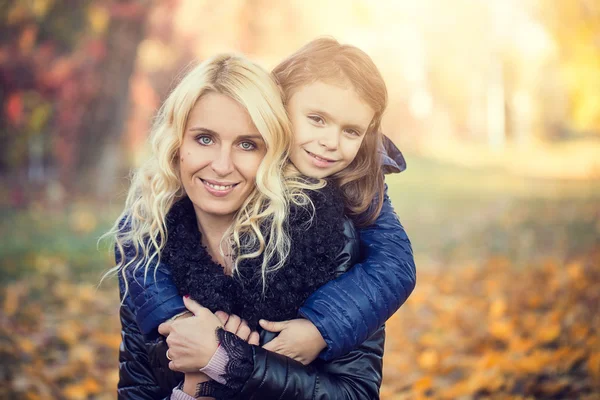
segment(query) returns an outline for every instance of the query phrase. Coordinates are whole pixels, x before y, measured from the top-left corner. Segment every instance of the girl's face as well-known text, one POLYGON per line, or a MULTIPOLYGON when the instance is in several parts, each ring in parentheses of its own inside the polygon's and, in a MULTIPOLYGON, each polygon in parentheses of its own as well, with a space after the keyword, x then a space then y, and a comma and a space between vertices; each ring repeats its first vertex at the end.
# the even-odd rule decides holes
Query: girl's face
POLYGON ((246 109, 229 97, 220 93, 209 92, 201 97, 190 112, 179 153, 179 171, 183 186, 194 205, 198 217, 206 216, 233 217, 254 189, 257 170, 266 152, 266 143, 254 125, 246 109))
POLYGON ((302 86, 296 90, 288 101, 287 108, 294 130, 294 142, 290 157, 292 162, 301 173, 310 177, 323 178, 330 176, 346 168, 355 158, 359 150, 368 128, 375 114, 374 110, 362 100, 350 84, 345 87, 317 81, 311 84, 302 86))

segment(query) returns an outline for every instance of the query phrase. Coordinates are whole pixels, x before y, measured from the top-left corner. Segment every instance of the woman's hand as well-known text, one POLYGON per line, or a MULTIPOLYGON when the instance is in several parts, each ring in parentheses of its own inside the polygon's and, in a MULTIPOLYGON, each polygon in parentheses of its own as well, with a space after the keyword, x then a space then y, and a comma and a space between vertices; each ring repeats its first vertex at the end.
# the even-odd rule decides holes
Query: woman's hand
POLYGON ((184 298, 184 304, 195 316, 183 319, 178 319, 172 322, 161 324, 158 329, 160 334, 167 337, 166 341, 169 347, 168 354, 171 360, 168 367, 172 370, 182 372, 198 372, 200 368, 206 366, 218 347, 218 340, 215 331, 223 325, 216 315, 190 298, 184 298))
POLYGON ((302 318, 288 321, 276 322, 261 320, 259 322, 262 328, 271 332, 279 332, 278 336, 263 346, 264 349, 289 357, 298 361, 305 365, 309 364, 316 359, 322 350, 326 348, 326 343, 319 331, 311 321, 302 318))
POLYGON ((170 325, 169 326, 174 322, 179 319, 184 319, 189 318, 194 316, 194 314, 189 311, 185 311, 185 313, 182 313, 171 318, 164 322, 165 326, 165 327, 162 328, 165 329, 166 325, 170 325))
POLYGON ((230 315, 222 311, 217 311, 215 314, 223 325, 225 330, 229 332, 233 333, 242 339, 252 345, 259 345, 260 336, 257 331, 252 332, 248 325, 246 321, 241 319, 240 317, 234 314, 230 315))

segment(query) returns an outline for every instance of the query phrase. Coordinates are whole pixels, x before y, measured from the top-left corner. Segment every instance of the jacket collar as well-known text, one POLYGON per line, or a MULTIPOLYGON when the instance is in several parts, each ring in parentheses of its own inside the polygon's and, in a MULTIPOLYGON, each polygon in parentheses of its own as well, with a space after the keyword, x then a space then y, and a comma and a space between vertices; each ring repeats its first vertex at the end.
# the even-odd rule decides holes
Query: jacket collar
POLYGON ((384 174, 388 174, 399 173, 406 169, 406 162, 404 157, 402 153, 398 148, 387 136, 383 135, 382 146, 379 151, 381 155, 382 161, 382 166, 384 174))

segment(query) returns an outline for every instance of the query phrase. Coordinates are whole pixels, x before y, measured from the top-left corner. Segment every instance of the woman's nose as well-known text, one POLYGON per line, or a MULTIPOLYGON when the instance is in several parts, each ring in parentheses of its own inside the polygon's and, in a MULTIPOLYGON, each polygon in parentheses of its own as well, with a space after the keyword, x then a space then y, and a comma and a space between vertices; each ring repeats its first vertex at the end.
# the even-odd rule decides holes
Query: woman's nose
POLYGON ((228 149, 222 149, 216 156, 214 160, 212 161, 211 166, 213 170, 217 175, 222 177, 226 176, 234 171, 234 164, 232 158, 231 151, 228 149))

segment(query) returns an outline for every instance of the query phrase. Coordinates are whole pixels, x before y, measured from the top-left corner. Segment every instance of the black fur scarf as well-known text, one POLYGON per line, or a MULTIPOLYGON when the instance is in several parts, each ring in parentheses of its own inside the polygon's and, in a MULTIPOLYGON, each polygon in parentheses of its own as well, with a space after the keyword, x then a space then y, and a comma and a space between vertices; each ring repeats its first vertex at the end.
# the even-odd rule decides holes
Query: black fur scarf
POLYGON ((344 219, 344 204, 340 193, 333 183, 328 183, 326 187, 318 191, 307 191, 315 207, 312 223, 308 223, 311 213, 310 208, 294 207, 290 210, 287 225, 291 243, 290 255, 281 269, 267 274, 266 290, 263 295, 261 271, 262 257, 242 261, 239 265, 239 274, 228 276, 224 274, 222 266, 216 263, 201 244, 201 235, 197 227, 196 218, 192 202, 187 197, 174 204, 167 216, 168 241, 160 257, 170 269, 179 292, 182 296, 187 294, 202 305, 214 312, 220 310, 237 315, 246 320, 252 330, 257 330, 259 318, 278 321, 296 318, 299 309, 309 296, 321 286, 334 278, 337 265, 336 258, 344 246, 346 241, 343 231, 344 219))

